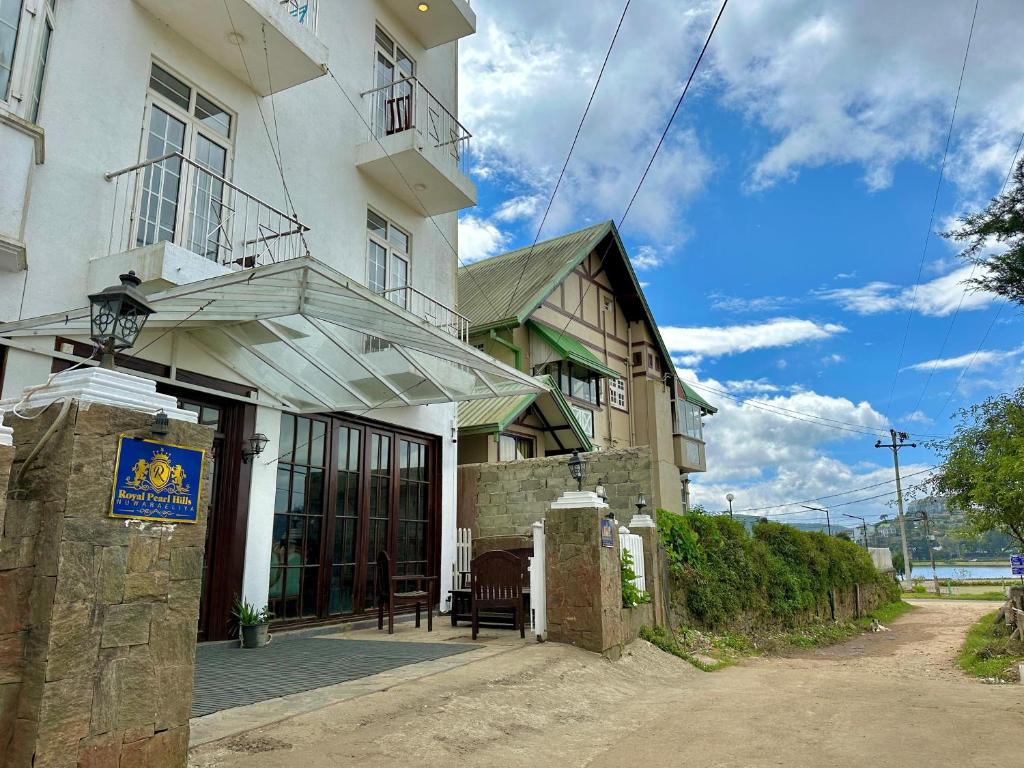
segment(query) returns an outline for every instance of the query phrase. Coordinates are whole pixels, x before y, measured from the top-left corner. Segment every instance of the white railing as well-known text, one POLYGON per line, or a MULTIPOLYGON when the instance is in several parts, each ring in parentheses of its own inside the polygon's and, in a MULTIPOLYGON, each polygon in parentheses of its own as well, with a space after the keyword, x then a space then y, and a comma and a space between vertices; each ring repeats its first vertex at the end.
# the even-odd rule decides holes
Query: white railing
POLYGON ((546 613, 546 540, 543 520, 532 524, 533 544, 534 554, 529 560, 531 621, 534 635, 538 641, 543 641, 547 636, 546 613))
POLYGON ((455 310, 441 303, 424 293, 414 288, 408 287, 394 288, 379 292, 380 295, 427 321, 432 325, 463 341, 468 343, 469 327, 469 320, 455 310))
POLYGON ((634 570, 636 577, 633 581, 634 585, 641 591, 646 591, 645 564, 642 536, 630 533, 628 528, 621 526, 619 530, 619 537, 620 553, 628 551, 631 556, 634 570))
POLYGON ((280 3, 290 15, 294 17, 302 26, 306 27, 315 34, 317 31, 319 0, 280 0, 280 3))
POLYGON ((172 153, 106 174, 105 178, 114 184, 114 203, 110 226, 109 253, 118 253, 161 242, 171 242, 206 258, 235 269, 245 269, 295 258, 305 255, 304 233, 310 230, 298 220, 237 187, 228 180, 177 152, 172 153))
POLYGON ((362 93, 369 112, 369 124, 372 135, 369 140, 377 139, 411 130, 416 131, 422 142, 438 150, 434 156, 449 165, 449 171, 457 171, 466 174, 468 167, 468 153, 471 134, 445 106, 424 86, 414 77, 407 77, 362 93))

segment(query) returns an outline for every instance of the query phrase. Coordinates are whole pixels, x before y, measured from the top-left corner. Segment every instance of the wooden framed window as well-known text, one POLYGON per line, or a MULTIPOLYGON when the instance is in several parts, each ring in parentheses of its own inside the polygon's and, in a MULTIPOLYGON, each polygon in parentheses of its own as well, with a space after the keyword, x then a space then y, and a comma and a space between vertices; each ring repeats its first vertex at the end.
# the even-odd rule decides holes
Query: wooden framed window
POLYGON ((608 391, 608 401, 611 406, 620 410, 627 410, 626 388, 625 379, 610 379, 607 381, 608 391))
POLYGON ((500 433, 498 443, 498 461, 505 461, 520 460, 534 458, 535 454, 535 442, 533 438, 510 433, 500 433))

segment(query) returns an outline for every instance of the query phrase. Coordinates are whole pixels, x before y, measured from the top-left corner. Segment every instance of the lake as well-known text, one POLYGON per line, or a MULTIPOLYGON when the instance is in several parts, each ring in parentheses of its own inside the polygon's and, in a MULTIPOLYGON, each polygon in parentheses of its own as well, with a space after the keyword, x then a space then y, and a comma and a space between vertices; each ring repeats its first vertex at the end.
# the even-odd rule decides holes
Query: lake
MULTIPOLYGON (((966 577, 970 579, 1020 579, 1012 575, 1008 560, 1005 565, 967 565, 957 566, 936 564, 936 571, 939 579, 960 578, 964 571, 968 572, 966 577)), ((915 578, 931 578, 931 564, 914 561, 913 573, 915 578)))

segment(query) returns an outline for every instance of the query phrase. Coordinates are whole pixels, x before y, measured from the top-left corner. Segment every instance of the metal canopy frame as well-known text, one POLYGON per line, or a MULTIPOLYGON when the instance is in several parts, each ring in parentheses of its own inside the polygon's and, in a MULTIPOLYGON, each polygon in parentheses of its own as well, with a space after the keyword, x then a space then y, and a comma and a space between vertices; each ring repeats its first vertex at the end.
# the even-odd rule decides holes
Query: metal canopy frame
MULTIPOLYGON (((289 409, 305 413, 451 402, 543 391, 544 386, 534 378, 500 362, 311 257, 302 257, 178 286, 147 297, 157 313, 151 316, 137 345, 140 349, 162 335, 183 334, 218 362, 289 409)), ((89 336, 89 307, 0 325, 0 337, 64 336, 89 336)))

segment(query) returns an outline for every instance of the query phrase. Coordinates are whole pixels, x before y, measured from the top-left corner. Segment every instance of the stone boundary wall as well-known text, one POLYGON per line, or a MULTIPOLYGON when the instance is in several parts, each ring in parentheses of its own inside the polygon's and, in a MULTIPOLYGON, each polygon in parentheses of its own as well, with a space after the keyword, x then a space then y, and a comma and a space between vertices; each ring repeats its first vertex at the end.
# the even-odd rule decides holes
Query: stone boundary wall
MULTIPOLYGON (((551 503, 564 492, 577 489, 567 467, 568 455, 508 462, 464 465, 458 468, 458 526, 471 528, 473 538, 506 537, 531 538, 531 525, 546 516, 551 503)), ((634 502, 638 493, 643 492, 650 502, 655 495, 650 446, 642 446, 581 454, 588 462, 584 484, 584 490, 592 490, 602 481, 608 495, 608 503, 620 525, 627 525, 635 511, 634 502)))
MULTIPOLYGON (((80 768, 116 766, 123 768, 183 768, 186 761, 211 463, 207 452, 198 525, 172 525, 112 519, 108 516, 118 435, 127 434, 149 438, 151 416, 104 405, 73 406, 30 470, 15 481, 0 531, 0 768, 80 768)), ((62 407, 56 402, 31 422, 14 418, 15 474, 62 407)), ((210 428, 171 420, 170 433, 160 441, 210 451, 213 433, 210 428)))

